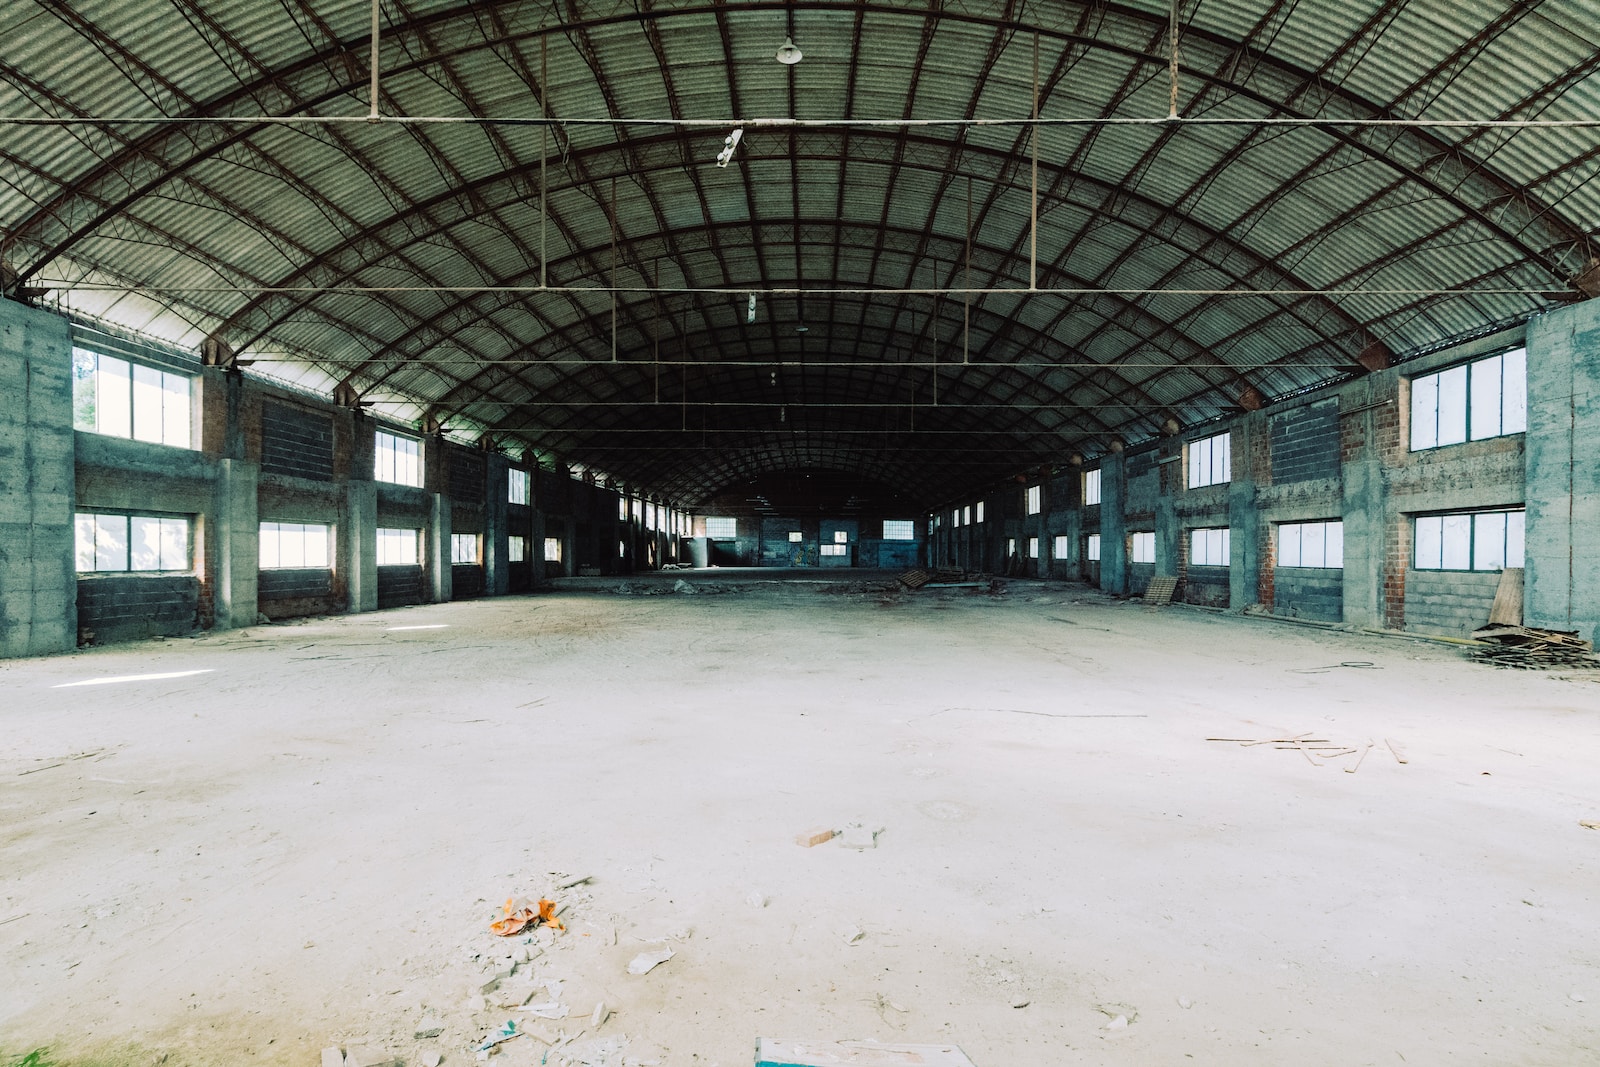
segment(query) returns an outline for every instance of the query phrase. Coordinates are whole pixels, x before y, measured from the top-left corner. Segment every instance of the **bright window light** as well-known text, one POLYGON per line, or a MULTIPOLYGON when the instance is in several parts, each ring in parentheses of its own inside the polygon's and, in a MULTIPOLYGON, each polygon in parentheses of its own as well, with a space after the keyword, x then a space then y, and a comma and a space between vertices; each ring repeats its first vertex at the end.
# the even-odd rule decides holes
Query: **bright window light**
POLYGON ((1101 535, 1097 533, 1088 535, 1086 541, 1086 557, 1089 561, 1096 562, 1101 561, 1101 535))
POLYGON ((194 670, 108 677, 54 685, 50 688, 68 688, 132 682, 162 680, 189 677, 206 673, 212 673, 214 669, 198 669, 194 670))
POLYGON ((1033 559, 1039 559, 1039 537, 1029 537, 1027 540, 1028 558, 1033 559))
POLYGON ((1083 502, 1085 506, 1097 505, 1101 503, 1101 492, 1102 470, 1097 468, 1082 473, 1083 502))
POLYGON ((1230 530, 1226 528, 1209 528, 1190 530, 1190 564, 1194 566, 1204 566, 1225 567, 1230 565, 1230 530))
POLYGON ((556 537, 545 537, 544 542, 543 559, 548 562, 560 562, 562 557, 562 541, 556 537))
POLYGON ((1525 511, 1517 510, 1420 516, 1415 519, 1415 568, 1421 570, 1455 570, 1496 571, 1508 567, 1523 567, 1525 562, 1525 511))
POLYGON ((451 547, 453 564, 471 565, 479 563, 479 536, 474 533, 465 533, 457 534, 453 533, 451 547))
POLYGON ((1154 531, 1132 533, 1130 539, 1130 562, 1137 564, 1154 564, 1154 531))
POLYGON ((192 570, 190 547, 190 519, 183 517, 93 513, 77 513, 75 517, 75 569, 81 573, 130 572, 182 572, 192 570))
POLYGON ((1069 555, 1069 537, 1066 535, 1055 535, 1053 545, 1053 553, 1052 558, 1057 561, 1063 561, 1067 559, 1069 555))
POLYGON ((526 537, 518 535, 511 535, 508 539, 508 562, 516 563, 526 561, 526 537))
POLYGON ((508 487, 508 503, 516 505, 528 505, 531 479, 529 471, 513 468, 509 470, 508 487))
POLYGON ((420 441, 384 431, 377 431, 375 435, 375 477, 378 481, 415 487, 422 486, 422 474, 420 460, 420 441))
POLYGON ((709 516, 705 519, 706 529, 706 537, 711 538, 735 538, 737 533, 737 519, 732 517, 719 517, 709 516))
POLYGON ((1411 380, 1410 449, 1415 451, 1524 432, 1526 428, 1526 350, 1517 349, 1411 380))
POLYGON ((975 522, 982 523, 985 519, 985 502, 979 501, 975 506, 975 522))
POLYGON ((801 531, 788 531, 788 541, 791 543, 801 543, 803 539, 803 535, 801 531))
POLYGON ((1042 509, 1042 486, 1036 485, 1027 488, 1025 494, 1025 510, 1028 515, 1038 514, 1042 509))
POLYGON ((1277 566, 1334 569, 1341 569, 1343 564, 1343 525, 1341 519, 1306 523, 1280 524, 1278 528, 1277 566))
POLYGON ((883 520, 883 540, 915 540, 915 520, 883 520))
POLYGON ((281 569, 327 569, 330 565, 330 551, 331 527, 323 524, 264 522, 259 526, 259 565, 262 570, 281 569))
POLYGON ((1223 433, 1188 444, 1188 488, 1194 488, 1226 483, 1231 480, 1231 433, 1223 433))
POLYGON ((378 566, 416 566, 419 562, 420 531, 416 529, 396 528, 379 528, 376 532, 376 561, 378 566))
POLYGON ((162 370, 80 348, 73 349, 74 425, 79 430, 192 449, 192 384, 190 376, 162 370))

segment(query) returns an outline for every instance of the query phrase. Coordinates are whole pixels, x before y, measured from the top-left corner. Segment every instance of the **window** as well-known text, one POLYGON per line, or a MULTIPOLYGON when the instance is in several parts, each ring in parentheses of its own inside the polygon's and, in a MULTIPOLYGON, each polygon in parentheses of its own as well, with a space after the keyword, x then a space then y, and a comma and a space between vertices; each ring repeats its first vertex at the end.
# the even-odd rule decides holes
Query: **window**
POLYGON ((838 544, 843 544, 848 543, 849 538, 848 531, 835 531, 833 535, 833 541, 838 544))
POLYGON ((628 517, 628 502, 626 497, 619 496, 618 500, 619 510, 619 520, 626 521, 628 517))
POLYGON ((1006 556, 1010 557, 1014 557, 1016 553, 1016 538, 1007 538, 1006 556))
POLYGON ((711 538, 734 538, 737 534, 737 519, 730 517, 706 517, 706 537, 711 538))
POLYGON ((1102 470, 1097 468, 1083 473, 1082 478, 1083 504, 1087 506, 1101 504, 1101 486, 1102 470))
POLYGON ((530 483, 530 475, 528 471, 513 468, 509 470, 508 493, 508 503, 519 505, 527 505, 529 501, 530 483))
POLYGON ((630 501, 633 522, 642 522, 643 518, 643 502, 639 499, 635 498, 630 501))
POLYGON ((1138 532, 1131 534, 1130 544, 1131 548, 1130 562, 1137 564, 1154 564, 1154 531, 1150 532, 1138 532))
POLYGON ((477 564, 479 560, 479 536, 474 533, 466 533, 458 534, 452 533, 451 548, 452 564, 477 564))
POLYGON ((259 565, 262 570, 306 568, 325 569, 330 566, 330 526, 323 524, 264 522, 259 526, 259 565))
POLYGON ((73 349, 73 383, 74 427, 85 431, 184 448, 192 448, 191 381, 189 377, 83 349, 73 349))
POLYGON ((952 510, 951 519, 951 526, 959 528, 961 525, 961 513, 959 508, 952 510))
POLYGON ((1101 560, 1101 535, 1097 533, 1088 535, 1086 541, 1086 559, 1092 562, 1097 562, 1101 560))
POLYGON ((1231 481, 1231 433, 1224 433, 1188 444, 1188 488, 1194 488, 1225 483, 1231 481))
POLYGON ((651 531, 655 531, 657 527, 657 509, 654 503, 646 502, 644 510, 645 524, 647 529, 651 531))
POLYGON ((1343 557, 1343 528, 1340 519, 1306 523, 1282 524, 1278 526, 1277 566, 1342 569, 1343 557))
POLYGON ((964 524, 970 526, 973 522, 972 507, 969 505, 964 508, 964 524))
POLYGON ((788 531, 788 541, 791 543, 801 543, 803 539, 802 532, 800 531, 788 531))
POLYGON ((1033 559, 1039 559, 1039 537, 1029 537, 1027 540, 1028 558, 1033 559))
POLYGON ((419 564, 419 551, 420 531, 413 529, 391 529, 379 528, 376 532, 376 558, 378 566, 414 566, 419 564))
POLYGON ((913 520, 883 520, 883 540, 915 540, 915 524, 913 520))
POLYGON ((820 556, 833 556, 842 557, 848 555, 848 544, 829 544, 825 543, 820 546, 820 556))
POLYGON ((984 522, 985 516, 985 503, 981 501, 975 505, 975 521, 979 523, 984 522))
POLYGON ((420 460, 420 444, 418 440, 378 430, 375 437, 375 476, 377 480, 390 483, 418 487, 422 486, 422 476, 420 460))
POLYGON ((1058 561, 1067 559, 1069 554, 1069 539, 1067 535, 1056 535, 1054 539, 1053 552, 1052 558, 1058 561))
POLYGON ((562 543, 559 537, 545 537, 544 542, 543 558, 547 562, 560 562, 562 558, 562 543))
POLYGON ((1209 528, 1190 530, 1190 564, 1196 566, 1227 567, 1230 563, 1230 530, 1226 528, 1209 528))
POLYGON ((1411 451, 1524 432, 1526 428, 1526 351, 1521 348, 1411 380, 1411 451))
POLYGON ((526 561, 526 544, 527 540, 524 536, 516 535, 511 535, 508 540, 508 562, 518 563, 526 561))
POLYGON ((1026 515, 1038 514, 1042 509, 1042 486, 1037 485, 1026 488, 1025 507, 1026 515))
POLYGON ((625 541, 619 540, 619 558, 626 558, 627 553, 625 541))
POLYGON ((77 513, 75 517, 76 571, 83 573, 106 572, 169 572, 190 570, 189 519, 182 517, 92 513, 77 513))
POLYGON ((1461 570, 1490 571, 1524 566, 1525 512, 1520 510, 1420 516, 1415 519, 1415 567, 1420 570, 1461 570))

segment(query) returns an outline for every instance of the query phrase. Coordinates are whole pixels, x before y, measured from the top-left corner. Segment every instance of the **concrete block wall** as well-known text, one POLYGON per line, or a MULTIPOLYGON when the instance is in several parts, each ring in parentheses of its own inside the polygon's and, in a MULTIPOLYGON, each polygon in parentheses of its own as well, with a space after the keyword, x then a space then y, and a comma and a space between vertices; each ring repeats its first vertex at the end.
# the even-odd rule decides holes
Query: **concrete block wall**
MULTIPOLYGON (((1137 595, 1156 573, 1180 577, 1185 600, 1237 609, 1257 604, 1282 615, 1438 634, 1461 634, 1485 623, 1500 572, 1415 570, 1411 537, 1416 516, 1437 512, 1526 508, 1526 623, 1576 631, 1593 640, 1600 629, 1600 301, 1588 301, 1539 316, 1523 327, 1508 329, 1228 419, 1193 428, 1180 436, 1065 464, 1050 478, 1045 514, 1008 525, 1004 537, 1072 531, 1075 552, 1090 532, 1102 535, 1101 563, 1049 568, 1049 577, 1084 579, 1115 595, 1137 595), (1528 351, 1528 430, 1522 433, 1413 452, 1409 448, 1410 379, 1525 344, 1528 351), (1280 523, 1343 522, 1343 568, 1278 567, 1276 539, 1280 523), (1225 431, 1231 433, 1233 478, 1227 485, 1187 489, 1183 456, 1187 443, 1225 431), (1194 568, 1188 561, 1188 531, 1217 525, 1230 528, 1231 557, 1227 568, 1194 568), (1078 469, 1102 471, 1102 504, 1088 507, 1066 487, 1078 469), (1156 531, 1156 563, 1134 565, 1128 561, 1129 534, 1156 531)), ((948 530, 939 531, 932 551, 942 554, 955 550, 948 530)))
MULTIPOLYGON (((425 482, 421 489, 377 483, 373 472, 375 421, 362 412, 201 361, 198 357, 71 323, 60 315, 0 299, 0 458, 0 658, 70 650, 82 637, 104 642, 254 624, 261 613, 273 619, 451 599, 459 579, 463 595, 528 589, 544 576, 541 541, 546 524, 562 530, 572 555, 616 566, 617 492, 574 479, 565 471, 538 471, 529 505, 506 505, 509 458, 396 427, 423 442, 425 482), (113 344, 116 354, 191 375, 196 449, 154 444, 73 430, 73 338, 86 345, 113 344), (80 509, 182 515, 191 521, 193 572, 76 574, 73 514, 80 509), (334 529, 331 567, 262 571, 259 566, 259 524, 264 521, 326 523, 334 529), (415 567, 377 567, 376 528, 388 526, 418 529, 425 540, 424 563, 415 567), (451 529, 479 534, 484 540, 482 564, 459 578, 449 560, 451 529), (520 582, 505 556, 512 531, 529 537, 520 582), (581 546, 577 531, 580 514, 590 541, 581 546)), ((675 552, 676 543, 657 530, 649 535, 656 560, 675 552)))

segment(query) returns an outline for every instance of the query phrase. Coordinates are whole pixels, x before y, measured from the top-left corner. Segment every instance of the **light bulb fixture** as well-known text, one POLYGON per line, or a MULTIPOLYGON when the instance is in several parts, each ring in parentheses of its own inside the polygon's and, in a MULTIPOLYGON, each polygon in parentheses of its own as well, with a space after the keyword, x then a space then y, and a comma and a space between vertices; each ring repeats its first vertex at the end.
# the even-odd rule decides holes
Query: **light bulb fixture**
POLYGON ((726 137, 724 146, 717 156, 717 166, 725 169, 731 161, 735 150, 742 139, 743 133, 743 128, 736 128, 726 137))
POLYGON ((754 293, 750 293, 748 297, 746 323, 752 325, 756 320, 756 313, 757 309, 756 296, 754 293))
POLYGON ((803 57, 803 53, 793 42, 791 37, 786 36, 785 42, 778 50, 775 55, 775 59, 780 63, 791 66, 799 63, 803 57))

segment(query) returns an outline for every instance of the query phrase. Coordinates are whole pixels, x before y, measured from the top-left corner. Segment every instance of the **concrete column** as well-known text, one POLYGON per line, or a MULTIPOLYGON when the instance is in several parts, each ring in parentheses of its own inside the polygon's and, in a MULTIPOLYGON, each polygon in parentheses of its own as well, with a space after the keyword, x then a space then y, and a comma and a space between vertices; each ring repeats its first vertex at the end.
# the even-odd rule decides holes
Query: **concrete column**
POLYGON ((508 458, 496 453, 487 453, 486 458, 486 491, 484 511, 483 556, 485 595, 498 596, 510 592, 509 529, 509 504, 508 499, 510 462, 508 458))
POLYGON ((350 613, 378 610, 376 543, 377 513, 377 486, 373 479, 353 479, 345 485, 344 521, 341 530, 348 570, 347 583, 350 613))
POLYGON ((1528 426, 1526 436, 1526 553, 1524 620, 1530 626, 1579 631, 1588 640, 1600 636, 1600 301, 1587 301, 1531 320, 1527 340, 1528 426))
MULTIPOLYGON (((1155 516, 1155 572, 1157 576, 1179 577, 1180 542, 1182 537, 1181 525, 1177 513, 1177 505, 1182 479, 1175 480, 1168 469, 1175 464, 1168 463, 1159 467, 1157 496, 1155 516)), ((1180 450, 1177 466, 1182 467, 1182 454, 1180 450)))
POLYGON ((213 559, 216 572, 213 577, 214 625, 218 630, 254 625, 258 612, 259 534, 258 501, 258 465, 239 459, 218 460, 209 532, 214 541, 213 559))
POLYGON ((74 532, 75 482, 71 340, 67 320, 0 297, 0 431, 0 658, 66 651, 76 647, 77 622, 74 532))
POLYGON ((1375 393, 1376 378, 1370 377, 1340 394, 1342 467, 1342 515, 1344 536, 1343 617, 1347 624, 1378 628, 1385 624, 1383 591, 1387 528, 1381 452, 1377 422, 1380 409, 1387 406, 1375 393))
POLYGON ((1125 595, 1129 587, 1127 556, 1125 508, 1126 500, 1125 454, 1119 452, 1106 455, 1101 464, 1102 476, 1100 589, 1111 594, 1125 595))
POLYGON ((1261 569, 1261 518, 1257 503, 1257 488, 1255 459, 1257 438, 1270 433, 1266 412, 1249 412, 1234 422, 1230 428, 1231 470, 1235 476, 1230 479, 1227 496, 1230 539, 1229 580, 1229 604, 1232 609, 1241 610, 1257 601, 1261 569))
POLYGON ((427 557, 424 570, 426 587, 424 594, 427 601, 437 603, 450 601, 453 595, 451 538, 452 528, 450 497, 440 493, 431 493, 429 497, 430 508, 428 524, 425 535, 427 557))

